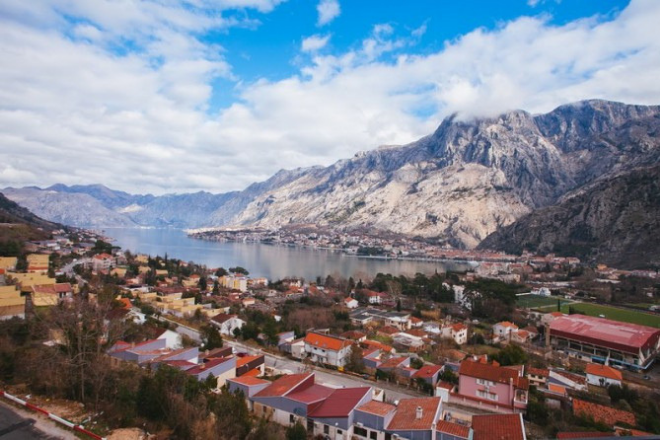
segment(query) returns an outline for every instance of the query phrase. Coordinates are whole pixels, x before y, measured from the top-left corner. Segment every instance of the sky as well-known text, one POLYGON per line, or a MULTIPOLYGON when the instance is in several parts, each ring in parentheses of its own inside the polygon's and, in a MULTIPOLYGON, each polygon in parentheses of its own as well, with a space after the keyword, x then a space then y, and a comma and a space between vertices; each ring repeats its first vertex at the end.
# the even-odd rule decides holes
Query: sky
POLYGON ((243 189, 253 182, 265 180, 279 170, 330 164, 381 145, 406 144, 433 132, 445 117, 457 111, 461 118, 489 117, 514 108, 541 114, 565 103, 594 98, 641 104, 660 104, 660 0, 508 0, 504 1, 380 0, 5 0, 0 3, 0 187, 101 184, 135 194, 156 194, 207 191, 217 193, 243 189))

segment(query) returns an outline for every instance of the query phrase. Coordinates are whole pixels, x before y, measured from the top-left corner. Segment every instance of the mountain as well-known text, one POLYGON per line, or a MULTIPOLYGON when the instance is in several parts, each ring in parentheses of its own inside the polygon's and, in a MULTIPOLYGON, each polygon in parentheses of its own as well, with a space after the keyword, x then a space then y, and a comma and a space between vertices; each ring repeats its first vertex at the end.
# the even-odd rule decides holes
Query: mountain
POLYGON ((533 116, 523 111, 513 111, 494 118, 463 121, 454 116, 445 119, 435 133, 406 146, 382 148, 358 154, 352 159, 340 161, 329 167, 309 170, 297 179, 257 196, 231 223, 270 227, 290 223, 316 223, 346 227, 365 226, 409 234, 436 237, 460 247, 473 247, 494 231, 537 209, 552 205, 569 192, 596 180, 646 164, 657 163, 660 159, 660 107, 628 105, 604 101, 592 100, 560 107, 545 115, 533 116))
POLYGON ((16 241, 20 243, 26 240, 39 240, 48 238, 52 231, 63 228, 63 226, 42 219, 34 215, 27 209, 8 199, 0 192, 0 249, 7 251, 3 245, 10 241, 16 241))
POLYGON ((569 195, 612 177, 660 162, 660 107, 630 105, 598 100, 590 100, 562 106, 547 114, 533 115, 523 111, 512 111, 493 118, 464 120, 455 115, 446 118, 434 133, 408 145, 382 147, 358 154, 329 166, 280 171, 265 182, 256 183, 241 191, 216 195, 204 192, 192 194, 156 196, 133 196, 96 185, 67 187, 59 185, 43 190, 31 188, 5 190, 7 196, 46 218, 82 226, 167 226, 188 228, 234 225, 270 227, 309 223, 342 228, 370 228, 435 238, 459 247, 473 248, 494 232, 537 210, 555 205, 569 195))
POLYGON ((660 164, 648 167, 640 168, 595 182, 568 195, 555 205, 535 211, 488 236, 478 247, 490 249, 501 249, 511 253, 520 253, 524 250, 570 255, 624 269, 656 266, 660 266, 660 190, 660 164))

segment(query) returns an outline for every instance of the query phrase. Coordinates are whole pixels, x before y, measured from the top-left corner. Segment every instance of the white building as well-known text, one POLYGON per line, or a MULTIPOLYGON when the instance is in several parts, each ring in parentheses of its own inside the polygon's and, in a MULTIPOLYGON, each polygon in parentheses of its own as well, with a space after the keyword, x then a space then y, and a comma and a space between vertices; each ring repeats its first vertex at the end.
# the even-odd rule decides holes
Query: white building
POLYGON ((587 382, 591 385, 605 387, 613 385, 618 386, 622 386, 623 376, 621 372, 609 366, 605 365, 591 363, 586 366, 585 371, 587 375, 587 382))
POLYGON ((211 318, 211 324, 217 327, 222 335, 234 336, 234 330, 241 328, 247 323, 236 316, 238 315, 232 315, 221 313, 211 318))
POLYGON ((343 367, 347 360, 351 350, 352 341, 337 337, 315 333, 308 333, 304 339, 305 351, 310 359, 315 362, 331 365, 338 367, 343 367))

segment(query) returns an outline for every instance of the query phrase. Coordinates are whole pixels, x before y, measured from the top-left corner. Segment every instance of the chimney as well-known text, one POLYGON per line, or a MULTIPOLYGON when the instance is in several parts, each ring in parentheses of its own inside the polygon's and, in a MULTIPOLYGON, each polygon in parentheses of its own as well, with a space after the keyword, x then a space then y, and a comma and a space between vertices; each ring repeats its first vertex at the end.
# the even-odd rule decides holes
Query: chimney
POLYGON ((417 406, 416 411, 416 419, 421 419, 423 415, 423 410, 421 406, 417 406))

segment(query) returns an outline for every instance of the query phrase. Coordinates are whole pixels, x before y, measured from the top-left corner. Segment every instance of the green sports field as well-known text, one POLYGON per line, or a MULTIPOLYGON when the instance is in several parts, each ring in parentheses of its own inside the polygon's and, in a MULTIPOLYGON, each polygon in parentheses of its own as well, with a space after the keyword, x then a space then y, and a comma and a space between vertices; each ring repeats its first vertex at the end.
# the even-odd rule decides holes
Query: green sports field
POLYGON ((517 306, 523 308, 531 308, 529 309, 543 308, 543 311, 556 311, 557 303, 558 300, 563 304, 571 303, 571 301, 555 297, 546 297, 546 296, 530 294, 531 295, 522 295, 517 297, 517 306), (554 306, 554 310, 548 310, 553 306, 554 306))
MULTIPOLYGON (((572 303, 570 307, 586 315, 599 317, 601 315, 608 319, 623 322, 633 323, 653 327, 660 328, 660 314, 645 313, 632 310, 622 309, 603 305, 587 303, 572 303)), ((563 304, 561 310, 564 314, 569 312, 569 304, 563 304)), ((551 312, 556 310, 556 304, 555 308, 547 307, 540 308, 542 311, 551 312)))

